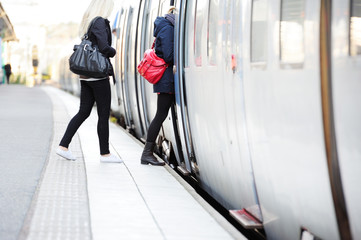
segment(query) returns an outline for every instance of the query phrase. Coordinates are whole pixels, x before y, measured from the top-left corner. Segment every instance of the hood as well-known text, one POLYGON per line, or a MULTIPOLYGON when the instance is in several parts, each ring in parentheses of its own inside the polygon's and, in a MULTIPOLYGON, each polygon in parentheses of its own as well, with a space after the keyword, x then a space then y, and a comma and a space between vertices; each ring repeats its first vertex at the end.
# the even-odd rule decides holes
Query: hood
POLYGON ((157 17, 155 21, 154 22, 154 31, 153 36, 156 37, 162 28, 166 26, 173 26, 171 22, 163 17, 157 17))

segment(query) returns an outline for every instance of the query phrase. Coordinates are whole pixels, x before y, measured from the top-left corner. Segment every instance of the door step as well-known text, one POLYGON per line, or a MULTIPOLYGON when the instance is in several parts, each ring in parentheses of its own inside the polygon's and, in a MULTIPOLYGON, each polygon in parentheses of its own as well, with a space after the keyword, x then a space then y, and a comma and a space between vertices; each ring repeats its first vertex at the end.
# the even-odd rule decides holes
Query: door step
POLYGON ((177 166, 177 168, 180 172, 181 174, 185 176, 189 176, 190 174, 190 172, 189 172, 184 168, 181 166, 177 166))
POLYGON ((244 209, 240 210, 229 210, 231 216, 237 220, 244 228, 249 229, 259 229, 263 228, 263 224, 244 209))

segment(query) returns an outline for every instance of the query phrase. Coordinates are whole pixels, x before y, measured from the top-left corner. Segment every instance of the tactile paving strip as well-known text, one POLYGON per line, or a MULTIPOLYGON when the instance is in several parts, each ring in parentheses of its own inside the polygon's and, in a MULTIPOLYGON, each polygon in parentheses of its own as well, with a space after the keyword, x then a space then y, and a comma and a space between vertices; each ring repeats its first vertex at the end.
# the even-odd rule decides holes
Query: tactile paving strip
POLYGON ((83 240, 92 239, 87 188, 85 165, 78 134, 75 135, 70 145, 70 149, 77 158, 77 161, 69 161, 62 158, 55 153, 55 151, 64 133, 70 119, 63 103, 51 95, 53 105, 54 123, 53 132, 53 140, 50 151, 48 163, 43 174, 43 178, 39 186, 37 195, 34 199, 22 232, 20 239, 39 240, 43 240, 47 239, 52 240, 56 239, 63 240, 83 240))

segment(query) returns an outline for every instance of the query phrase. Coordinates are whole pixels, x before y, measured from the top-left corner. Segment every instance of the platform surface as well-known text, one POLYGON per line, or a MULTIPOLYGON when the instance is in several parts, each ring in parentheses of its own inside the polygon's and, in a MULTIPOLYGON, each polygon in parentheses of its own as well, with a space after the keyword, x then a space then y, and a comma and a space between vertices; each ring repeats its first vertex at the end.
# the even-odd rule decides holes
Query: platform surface
POLYGON ((142 152, 143 145, 131 136, 123 129, 115 124, 110 123, 110 151, 123 159, 124 163, 100 163, 98 139, 96 130, 97 118, 96 108, 94 108, 91 115, 81 126, 71 142, 70 149, 77 157, 77 161, 67 161, 56 155, 55 150, 71 117, 75 115, 79 108, 79 98, 51 86, 37 86, 33 88, 27 88, 23 86, 2 86, 0 88, 0 133, 2 137, 6 135, 10 142, 19 142, 18 150, 10 150, 7 140, 1 144, 0 166, 2 171, 11 176, 0 177, 0 239, 100 239, 225 239, 245 239, 241 234, 213 209, 182 179, 167 166, 160 167, 141 165, 139 160, 142 152), (26 119, 27 124, 23 125, 14 119, 14 107, 21 110, 16 117, 22 120, 26 119), (18 208, 19 204, 14 199, 21 200, 21 207, 14 216, 4 215, 18 208), (18 152, 20 157, 16 154, 16 161, 9 163, 14 151, 18 152), (11 195, 9 189, 18 186, 17 192, 11 195), (23 181, 18 181, 18 175, 22 177, 23 181), (2 224, 10 221, 14 224, 2 224), (28 145, 34 147, 29 150, 28 145), (27 197, 22 196, 25 191, 27 197), (26 165, 31 160, 32 164, 26 165))

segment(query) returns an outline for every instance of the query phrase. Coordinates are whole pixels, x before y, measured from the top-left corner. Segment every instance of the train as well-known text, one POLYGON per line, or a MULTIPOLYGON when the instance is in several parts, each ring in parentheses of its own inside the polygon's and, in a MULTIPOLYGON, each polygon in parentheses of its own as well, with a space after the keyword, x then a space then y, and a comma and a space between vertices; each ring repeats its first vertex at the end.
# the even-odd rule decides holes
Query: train
MULTIPOLYGON (((137 64, 141 61, 143 54, 153 43, 153 22, 157 16, 163 16, 171 5, 175 5, 174 65, 175 87, 175 103, 163 125, 157 140, 158 152, 166 162, 193 180, 246 228, 262 229, 268 239, 361 239, 361 188, 357 186, 361 181, 361 2, 356 0, 134 0, 127 3, 116 2, 117 15, 113 21, 113 45, 117 52, 113 62, 117 84, 112 86, 112 112, 119 120, 120 124, 141 141, 145 142, 147 130, 156 110, 156 96, 151 85, 137 73, 137 64)), ((68 67, 62 67, 61 88, 78 95, 80 90, 77 77, 67 75, 68 67)))

